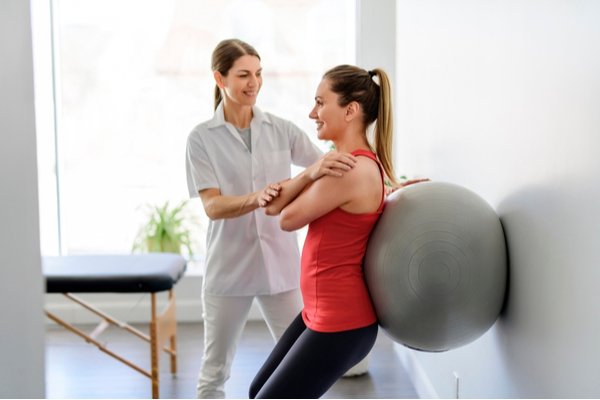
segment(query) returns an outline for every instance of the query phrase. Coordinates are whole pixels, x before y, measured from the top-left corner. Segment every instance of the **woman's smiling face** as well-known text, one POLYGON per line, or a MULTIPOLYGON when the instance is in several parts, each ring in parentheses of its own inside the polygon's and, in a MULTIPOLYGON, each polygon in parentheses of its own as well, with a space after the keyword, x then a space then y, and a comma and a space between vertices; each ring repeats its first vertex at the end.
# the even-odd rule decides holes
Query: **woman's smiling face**
POLYGON ((255 104, 257 96, 262 85, 262 70, 259 58, 251 55, 244 55, 236 60, 226 76, 220 76, 222 85, 219 85, 224 92, 227 99, 240 105, 247 106, 251 106, 255 104))
POLYGON ((330 140, 334 141, 339 138, 340 133, 345 129, 344 119, 346 108, 338 105, 338 95, 331 91, 329 82, 324 79, 320 83, 317 89, 315 100, 315 105, 308 117, 314 119, 317 125, 317 135, 320 140, 330 140))

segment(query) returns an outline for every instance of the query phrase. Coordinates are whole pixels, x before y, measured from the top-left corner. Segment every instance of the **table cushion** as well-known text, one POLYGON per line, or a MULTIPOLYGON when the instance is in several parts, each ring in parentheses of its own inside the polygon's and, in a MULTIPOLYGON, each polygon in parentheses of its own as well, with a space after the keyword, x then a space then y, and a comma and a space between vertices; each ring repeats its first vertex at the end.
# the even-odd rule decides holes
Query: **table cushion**
POLYGON ((116 255, 75 255, 52 257, 42 257, 42 265, 43 273, 46 279, 46 293, 94 293, 109 292, 124 293, 147 292, 157 292, 171 289, 183 275, 187 263, 179 254, 163 253, 150 253, 148 254, 116 255))

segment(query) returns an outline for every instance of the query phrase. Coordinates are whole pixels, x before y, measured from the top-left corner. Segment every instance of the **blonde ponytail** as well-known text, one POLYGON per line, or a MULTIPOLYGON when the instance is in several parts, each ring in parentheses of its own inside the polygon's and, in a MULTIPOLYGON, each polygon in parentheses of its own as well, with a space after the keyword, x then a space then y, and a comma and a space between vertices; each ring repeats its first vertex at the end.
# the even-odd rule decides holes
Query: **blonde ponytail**
POLYGON ((393 115, 391 87, 388 75, 382 69, 375 69, 371 71, 377 76, 379 83, 379 102, 377 114, 377 118, 375 122, 373 147, 383 167, 389 181, 394 185, 398 184, 394 171, 392 154, 393 150, 393 115))

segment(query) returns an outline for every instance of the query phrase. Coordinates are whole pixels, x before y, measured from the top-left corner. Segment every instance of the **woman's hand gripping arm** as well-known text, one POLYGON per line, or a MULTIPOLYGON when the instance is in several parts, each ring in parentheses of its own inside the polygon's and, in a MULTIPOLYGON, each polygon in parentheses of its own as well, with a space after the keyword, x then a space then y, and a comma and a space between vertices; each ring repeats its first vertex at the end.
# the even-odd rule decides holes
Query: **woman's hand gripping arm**
POLYGON ((276 184, 272 184, 271 188, 277 191, 277 195, 273 196, 267 196, 264 200, 268 203, 265 209, 266 215, 279 215, 282 209, 295 199, 305 188, 323 176, 338 177, 342 177, 342 171, 348 171, 356 165, 357 159, 352 155, 348 153, 341 153, 334 150, 326 154, 315 163, 293 178, 276 184))
POLYGON ((264 206, 268 201, 264 199, 275 197, 279 194, 277 190, 273 189, 273 184, 267 186, 264 190, 251 193, 241 196, 222 196, 220 190, 216 188, 210 188, 199 191, 199 195, 202 201, 204 209, 208 217, 213 220, 235 218, 244 215, 264 206))
POLYGON ((355 165, 356 158, 349 154, 332 151, 323 156, 314 164, 293 179, 278 183, 271 183, 263 190, 240 196, 222 196, 219 188, 210 188, 199 191, 199 195, 202 201, 204 209, 208 217, 213 220, 235 218, 251 212, 260 207, 268 207, 265 211, 268 215, 276 215, 304 189, 307 185, 325 175, 337 177, 342 176, 341 170, 348 170, 355 165))

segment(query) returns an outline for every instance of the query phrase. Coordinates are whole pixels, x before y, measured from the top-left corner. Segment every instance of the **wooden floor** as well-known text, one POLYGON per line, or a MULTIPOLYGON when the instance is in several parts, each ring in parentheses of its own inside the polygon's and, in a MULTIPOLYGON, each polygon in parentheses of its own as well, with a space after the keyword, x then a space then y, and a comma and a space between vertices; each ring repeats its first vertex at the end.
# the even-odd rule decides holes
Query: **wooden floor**
MULTIPOLYGON (((61 327, 48 327, 46 337, 46 398, 151 398, 150 380, 144 376, 115 360, 61 327)), ((380 331, 377 341, 372 353, 369 373, 360 377, 340 379, 322 398, 417 398, 417 394, 393 349, 391 340, 380 331)), ((168 356, 161 357, 161 398, 195 398, 197 377, 200 368, 203 345, 203 327, 201 323, 178 324, 179 373, 175 376, 170 375, 168 356)), ((247 398, 249 384, 273 347, 273 341, 264 322, 248 322, 234 361, 230 379, 226 385, 226 398, 247 398)), ((149 369, 149 346, 144 341, 117 329, 110 328, 99 337, 101 342, 108 342, 108 347, 142 367, 149 369)), ((147 326, 135 325, 139 329, 147 333, 147 326)), ((93 327, 82 327, 89 332, 93 327)))

